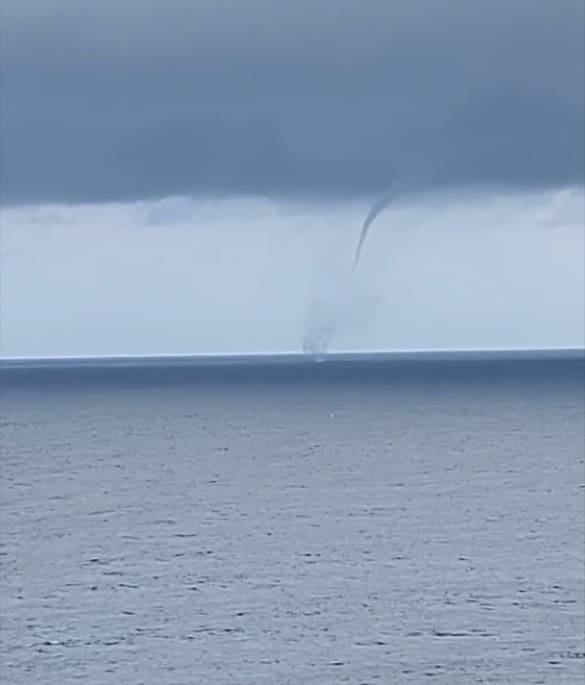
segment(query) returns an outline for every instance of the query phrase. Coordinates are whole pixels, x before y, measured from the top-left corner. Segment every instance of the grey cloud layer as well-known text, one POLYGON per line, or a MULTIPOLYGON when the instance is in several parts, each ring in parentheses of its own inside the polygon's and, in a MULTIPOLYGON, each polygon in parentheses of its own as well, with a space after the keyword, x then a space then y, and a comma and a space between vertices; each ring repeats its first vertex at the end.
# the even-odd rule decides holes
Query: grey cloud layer
POLYGON ((533 187, 582 182, 584 171, 584 6, 582 0, 335 0, 258 0, 140 1, 81 3, 70 0, 2 0, 1 121, 2 202, 6 203, 124 199, 194 192, 245 192, 292 195, 351 195, 381 191, 391 182, 427 186, 491 183, 533 187))

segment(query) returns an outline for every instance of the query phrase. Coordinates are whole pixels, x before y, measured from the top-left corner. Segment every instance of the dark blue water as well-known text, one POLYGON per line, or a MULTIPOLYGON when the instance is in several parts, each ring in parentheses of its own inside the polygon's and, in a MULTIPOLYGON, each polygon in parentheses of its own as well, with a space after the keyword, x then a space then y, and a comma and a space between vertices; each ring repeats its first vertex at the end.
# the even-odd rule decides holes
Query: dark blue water
POLYGON ((308 355, 303 354, 192 357, 186 356, 134 358, 130 357, 52 359, 48 360, 16 359, 3 361, 1 370, 4 387, 29 386, 39 389, 45 386, 94 386, 104 384, 114 386, 146 386, 236 383, 256 385, 265 383, 315 385, 381 383, 404 382, 408 384, 444 381, 451 383, 488 383, 492 380, 514 382, 584 382, 585 352, 581 350, 555 350, 550 351, 466 352, 435 352, 308 355))
POLYGON ((579 683, 585 672, 584 540, 585 532, 585 357, 582 352, 552 353, 330 356, 320 361, 299 357, 3 362, 1 379, 0 606, 1 633, 0 680, 7 683, 215 683, 219 684, 438 683, 579 683))

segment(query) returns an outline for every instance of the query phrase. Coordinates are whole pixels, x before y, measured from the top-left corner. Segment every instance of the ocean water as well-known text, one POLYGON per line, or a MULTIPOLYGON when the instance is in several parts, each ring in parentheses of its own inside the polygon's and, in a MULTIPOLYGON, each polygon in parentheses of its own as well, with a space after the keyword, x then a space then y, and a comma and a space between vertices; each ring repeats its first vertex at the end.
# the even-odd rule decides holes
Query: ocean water
POLYGON ((99 360, 3 363, 1 380, 0 563, 0 683, 62 685, 63 683, 208 685, 451 684, 490 683, 571 685, 583 682, 585 671, 585 360, 581 353, 570 355, 331 357, 320 363, 302 358, 99 360))

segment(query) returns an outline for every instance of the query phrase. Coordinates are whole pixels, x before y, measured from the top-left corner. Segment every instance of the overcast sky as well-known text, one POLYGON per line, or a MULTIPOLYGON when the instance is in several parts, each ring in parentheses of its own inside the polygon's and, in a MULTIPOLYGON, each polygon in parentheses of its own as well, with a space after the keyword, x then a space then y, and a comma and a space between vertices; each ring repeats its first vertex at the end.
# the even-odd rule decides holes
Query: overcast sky
POLYGON ((4 203, 121 200, 198 192, 342 195, 378 192, 394 180, 426 185, 486 182, 526 187, 581 183, 584 165, 584 0, 196 0, 102 0, 90 3, 73 0, 1 0, 2 194, 4 203))
POLYGON ((197 0, 105 0, 87 4, 72 0, 1 0, 0 11, 1 310, 3 355, 267 350, 297 349, 307 329, 335 318, 335 346, 350 348, 583 345, 583 193, 585 146, 584 2, 580 0, 197 0), (373 229, 358 279, 349 285, 344 275, 367 205, 392 186, 398 199, 373 229))

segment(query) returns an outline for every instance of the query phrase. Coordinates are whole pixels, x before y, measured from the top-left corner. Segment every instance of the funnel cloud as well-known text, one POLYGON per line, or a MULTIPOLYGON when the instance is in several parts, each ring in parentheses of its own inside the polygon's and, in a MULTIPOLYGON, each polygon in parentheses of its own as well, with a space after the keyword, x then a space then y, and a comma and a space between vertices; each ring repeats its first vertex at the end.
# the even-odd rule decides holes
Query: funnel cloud
POLYGON ((393 199, 393 195, 389 192, 381 198, 372 206, 363 223, 356 248, 352 269, 352 273, 357 267, 370 227, 377 217, 389 206, 393 199))

